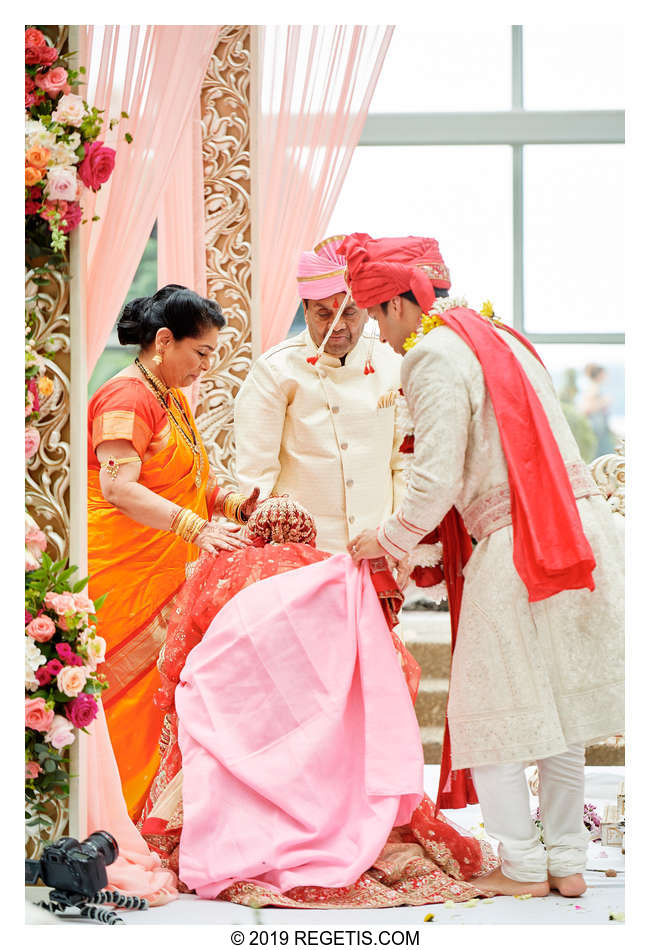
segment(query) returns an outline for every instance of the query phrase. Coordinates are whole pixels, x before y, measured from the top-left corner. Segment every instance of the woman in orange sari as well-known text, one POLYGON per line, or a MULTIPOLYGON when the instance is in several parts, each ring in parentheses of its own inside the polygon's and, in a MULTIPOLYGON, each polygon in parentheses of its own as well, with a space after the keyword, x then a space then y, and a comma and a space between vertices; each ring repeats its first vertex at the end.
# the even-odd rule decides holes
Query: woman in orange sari
POLYGON ((125 306, 117 328, 120 344, 139 344, 140 352, 134 363, 101 386, 90 402, 88 413, 88 542, 91 597, 107 594, 97 629, 107 643, 105 671, 109 685, 102 698, 129 814, 138 816, 159 761, 158 742, 163 721, 152 699, 159 682, 156 664, 177 592, 185 580, 187 564, 197 559, 201 550, 213 553, 241 548, 249 542, 240 536, 240 527, 256 506, 257 490, 249 498, 219 489, 210 471, 208 458, 182 388, 190 386, 209 366, 224 319, 218 305, 179 285, 167 285, 152 297, 136 299, 125 306), (237 524, 222 526, 209 522, 213 514, 224 514, 237 524))

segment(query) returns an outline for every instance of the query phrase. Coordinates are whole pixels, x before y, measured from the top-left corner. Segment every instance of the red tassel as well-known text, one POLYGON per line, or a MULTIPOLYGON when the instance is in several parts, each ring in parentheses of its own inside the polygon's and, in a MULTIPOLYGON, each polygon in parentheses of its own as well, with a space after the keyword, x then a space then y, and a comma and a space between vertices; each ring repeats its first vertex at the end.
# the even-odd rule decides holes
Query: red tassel
POLYGON ((375 371, 373 366, 369 359, 367 359, 364 368, 364 375, 373 374, 375 371))
POLYGON ((307 363, 314 365, 317 363, 319 357, 320 356, 316 355, 315 356, 306 358, 307 363))

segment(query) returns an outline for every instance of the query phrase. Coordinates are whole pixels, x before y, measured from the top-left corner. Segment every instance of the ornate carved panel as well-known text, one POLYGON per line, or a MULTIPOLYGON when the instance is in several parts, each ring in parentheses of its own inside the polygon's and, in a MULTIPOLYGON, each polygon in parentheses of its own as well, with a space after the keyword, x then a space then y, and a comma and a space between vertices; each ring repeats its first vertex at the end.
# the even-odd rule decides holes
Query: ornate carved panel
POLYGON ((625 515, 625 459, 623 442, 618 447, 616 453, 608 454, 595 459, 590 465, 591 472, 598 486, 608 502, 612 511, 625 515))
POLYGON ((250 143, 249 97, 250 85, 250 26, 224 26, 204 80, 201 93, 207 281, 208 296, 220 302, 228 324, 220 334, 220 343, 214 367, 203 379, 195 415, 199 429, 208 449, 211 461, 223 485, 234 485, 234 466, 233 404, 235 396, 250 365, 252 353, 250 316, 251 306, 250 143))
POLYGON ((34 424, 41 437, 39 449, 27 464, 25 480, 25 505, 48 538, 48 553, 55 559, 68 558, 70 517, 69 512, 70 450, 69 437, 70 391, 69 285, 66 273, 44 264, 27 268, 25 289, 27 319, 35 329, 33 346, 45 363, 48 376, 54 380, 54 391, 42 407, 39 418, 34 424))

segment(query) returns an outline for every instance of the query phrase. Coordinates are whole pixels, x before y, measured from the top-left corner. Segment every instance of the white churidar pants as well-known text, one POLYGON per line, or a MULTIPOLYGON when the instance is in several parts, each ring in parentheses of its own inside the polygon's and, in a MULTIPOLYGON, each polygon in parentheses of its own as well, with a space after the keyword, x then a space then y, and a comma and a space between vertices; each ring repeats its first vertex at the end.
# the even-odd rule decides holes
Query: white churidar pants
POLYGON ((524 763, 506 763, 472 768, 472 774, 483 816, 485 832, 498 840, 503 873, 510 879, 527 882, 544 882, 549 874, 559 877, 580 873, 585 869, 587 848, 590 836, 584 825, 584 747, 571 745, 565 753, 538 760, 540 813, 543 829, 544 845, 540 841, 538 829, 532 818, 524 763))

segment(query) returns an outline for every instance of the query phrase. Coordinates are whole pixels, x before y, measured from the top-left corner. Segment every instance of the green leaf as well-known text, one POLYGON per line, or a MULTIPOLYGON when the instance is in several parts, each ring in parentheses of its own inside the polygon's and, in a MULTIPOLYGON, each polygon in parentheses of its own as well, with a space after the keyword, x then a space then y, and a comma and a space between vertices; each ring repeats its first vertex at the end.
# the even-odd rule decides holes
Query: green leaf
POLYGON ((80 593, 86 586, 89 579, 90 578, 86 577, 78 581, 73 585, 72 590, 73 593, 80 593))
POLYGON ((44 768, 45 772, 50 773, 56 770, 56 765, 54 761, 50 759, 46 759, 44 763, 44 768))
POLYGON ((94 600, 95 608, 96 612, 100 610, 104 604, 108 595, 108 591, 99 597, 94 600))
POLYGON ((124 136, 125 141, 130 145, 133 141, 133 137, 130 133, 126 132, 124 136))

